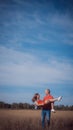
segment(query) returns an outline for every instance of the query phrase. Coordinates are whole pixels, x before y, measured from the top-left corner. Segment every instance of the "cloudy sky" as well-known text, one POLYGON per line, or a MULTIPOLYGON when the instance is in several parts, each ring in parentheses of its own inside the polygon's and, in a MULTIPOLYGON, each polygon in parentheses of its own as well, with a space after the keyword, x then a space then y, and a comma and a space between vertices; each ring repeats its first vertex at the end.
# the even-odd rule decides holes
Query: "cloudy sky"
POLYGON ((27 102, 31 103, 31 100, 32 96, 35 92, 39 92, 41 95, 41 99, 45 95, 43 91, 47 88, 50 88, 51 90, 52 95, 55 97, 62 95, 64 99, 58 104, 73 105, 73 1, 71 0, 0 0, 0 101, 4 101, 9 103, 16 102, 27 102))

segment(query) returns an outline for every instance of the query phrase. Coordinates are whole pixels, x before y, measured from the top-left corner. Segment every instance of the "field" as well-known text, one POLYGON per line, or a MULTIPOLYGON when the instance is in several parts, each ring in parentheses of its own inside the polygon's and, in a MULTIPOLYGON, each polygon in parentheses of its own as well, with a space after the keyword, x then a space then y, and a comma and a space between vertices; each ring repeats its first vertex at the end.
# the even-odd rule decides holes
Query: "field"
MULTIPOLYGON (((0 130, 42 130, 41 123, 41 111, 37 110, 0 110, 0 130)), ((51 118, 51 124, 49 130, 73 130, 73 111, 57 111, 56 113, 52 113, 51 118)), ((46 129, 47 130, 48 130, 47 126, 46 129)))

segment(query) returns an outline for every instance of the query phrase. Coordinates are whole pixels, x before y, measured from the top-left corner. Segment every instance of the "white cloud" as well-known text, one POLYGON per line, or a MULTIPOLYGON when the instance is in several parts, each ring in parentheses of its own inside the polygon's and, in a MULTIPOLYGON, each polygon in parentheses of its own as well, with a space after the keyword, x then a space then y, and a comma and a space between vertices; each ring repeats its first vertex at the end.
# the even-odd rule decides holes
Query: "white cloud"
POLYGON ((73 83, 73 69, 72 65, 68 62, 64 62, 64 60, 58 61, 57 58, 53 59, 50 58, 49 62, 46 63, 44 60, 42 61, 39 60, 41 59, 34 54, 33 56, 31 53, 25 53, 10 49, 4 47, 0 47, 0 85, 7 85, 24 86, 32 86, 41 84, 50 83, 62 83, 68 82, 73 83))
POLYGON ((67 16, 69 15, 65 13, 66 14, 61 14, 57 12, 57 13, 52 14, 48 14, 47 21, 52 23, 53 24, 58 26, 59 24, 60 26, 65 28, 66 27, 71 27, 73 30, 73 20, 69 18, 71 17, 67 16))
MULTIPOLYGON (((37 5, 37 7, 33 12, 33 8, 31 11, 25 9, 24 11, 16 9, 16 11, 14 10, 5 10, 7 11, 6 13, 4 9, 2 15, 1 20, 3 27, 2 25, 2 30, 0 36, 1 34, 2 43, 5 39, 6 43, 11 44, 13 44, 12 45, 17 43, 18 44, 24 43, 34 44, 45 44, 45 43, 49 44, 53 44, 57 43, 62 44, 66 44, 73 45, 73 20, 68 16, 68 12, 67 14, 61 14, 57 12, 51 13, 53 12, 48 12, 50 13, 45 14, 45 11, 43 16, 42 10, 43 12, 43 7, 41 12, 40 9, 37 5), (9 15, 5 15, 5 13, 7 14, 9 15), (9 20, 10 19, 12 20, 9 20)), ((15 2, 23 5, 24 2, 24 7, 29 7, 29 5, 31 10, 32 6, 32 3, 26 1, 26 2, 14 0, 17 1, 15 2)), ((42 6, 44 6, 43 4, 42 6)))

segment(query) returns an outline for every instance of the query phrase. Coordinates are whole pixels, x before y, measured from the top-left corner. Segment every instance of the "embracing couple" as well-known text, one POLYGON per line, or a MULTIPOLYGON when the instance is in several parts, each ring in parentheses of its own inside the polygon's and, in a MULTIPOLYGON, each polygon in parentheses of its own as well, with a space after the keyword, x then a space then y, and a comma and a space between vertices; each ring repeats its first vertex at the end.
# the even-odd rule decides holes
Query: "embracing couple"
POLYGON ((63 98, 61 96, 57 98, 52 98, 54 97, 50 94, 50 90, 48 89, 46 89, 45 92, 45 96, 42 101, 40 98, 40 95, 41 94, 37 93, 33 96, 32 100, 36 106, 40 106, 42 109, 41 119, 42 121, 42 127, 45 128, 45 117, 47 120, 47 124, 49 128, 50 124, 51 111, 55 112, 54 107, 54 103, 55 101, 59 101, 63 98))

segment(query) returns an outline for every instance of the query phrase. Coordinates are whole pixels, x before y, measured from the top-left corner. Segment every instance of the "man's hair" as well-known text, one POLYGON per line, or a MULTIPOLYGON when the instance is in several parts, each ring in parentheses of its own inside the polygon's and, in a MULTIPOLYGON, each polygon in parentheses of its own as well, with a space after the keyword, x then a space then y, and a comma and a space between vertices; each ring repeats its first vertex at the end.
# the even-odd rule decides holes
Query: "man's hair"
POLYGON ((50 89, 46 89, 48 92, 50 95, 50 89))
POLYGON ((35 93, 32 99, 32 102, 35 102, 37 99, 37 95, 38 97, 39 93, 35 93))

